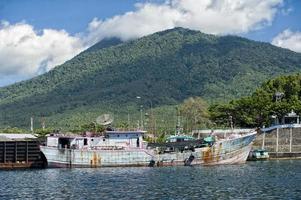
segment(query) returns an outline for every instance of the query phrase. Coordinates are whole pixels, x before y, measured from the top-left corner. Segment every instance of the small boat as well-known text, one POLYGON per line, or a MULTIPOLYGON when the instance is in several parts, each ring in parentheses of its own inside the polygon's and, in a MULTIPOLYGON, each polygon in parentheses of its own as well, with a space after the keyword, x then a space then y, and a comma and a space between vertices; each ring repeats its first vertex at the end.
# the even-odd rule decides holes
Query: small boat
POLYGON ((250 152, 247 160, 250 161, 265 160, 269 159, 269 155, 267 151, 264 149, 257 149, 250 151, 250 152))
POLYGON ((87 135, 74 135, 52 134, 47 137, 46 145, 39 147, 47 160, 49 167, 109 167, 132 166, 164 166, 187 165, 208 165, 244 163, 248 156, 256 135, 256 131, 252 131, 248 133, 234 134, 227 137, 213 137, 201 139, 195 139, 191 137, 186 137, 180 136, 174 137, 170 137, 168 142, 162 143, 148 143, 142 139, 145 131, 138 130, 136 131, 107 131, 102 135, 97 135, 93 134, 87 135))

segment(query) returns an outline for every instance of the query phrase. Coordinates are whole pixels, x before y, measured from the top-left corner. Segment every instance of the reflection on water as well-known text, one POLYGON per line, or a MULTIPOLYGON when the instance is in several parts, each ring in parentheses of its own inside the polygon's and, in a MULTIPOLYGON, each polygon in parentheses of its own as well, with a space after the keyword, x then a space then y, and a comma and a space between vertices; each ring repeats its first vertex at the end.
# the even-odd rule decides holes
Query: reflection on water
POLYGON ((87 169, 55 169, 33 170, 9 171, 0 171, 0 199, 207 199, 297 199, 301 198, 301 160, 285 160, 281 161, 253 162, 242 165, 231 165, 207 167, 173 167, 151 168, 109 168, 87 169))

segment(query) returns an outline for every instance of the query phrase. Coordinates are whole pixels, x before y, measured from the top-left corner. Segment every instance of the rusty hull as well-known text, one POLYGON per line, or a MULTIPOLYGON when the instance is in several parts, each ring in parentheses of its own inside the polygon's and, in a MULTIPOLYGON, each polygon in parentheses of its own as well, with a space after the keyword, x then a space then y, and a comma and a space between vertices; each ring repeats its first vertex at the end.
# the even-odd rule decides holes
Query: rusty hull
POLYGON ((159 154, 153 149, 149 149, 135 148, 119 150, 96 150, 62 149, 51 147, 41 146, 41 150, 45 155, 47 159, 49 167, 111 167, 143 166, 150 166, 150 163, 154 162, 154 166, 170 166, 185 165, 185 162, 192 156, 194 158, 190 165, 206 165, 229 164, 237 164, 245 162, 251 149, 252 143, 255 138, 256 132, 241 137, 232 139, 217 141, 213 146, 209 147, 197 148, 193 151, 174 152, 159 154))

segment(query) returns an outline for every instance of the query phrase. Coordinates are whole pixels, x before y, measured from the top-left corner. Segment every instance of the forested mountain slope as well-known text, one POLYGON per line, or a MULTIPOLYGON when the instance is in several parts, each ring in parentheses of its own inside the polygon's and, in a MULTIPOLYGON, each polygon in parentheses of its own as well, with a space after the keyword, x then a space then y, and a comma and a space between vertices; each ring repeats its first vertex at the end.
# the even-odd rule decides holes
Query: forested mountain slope
POLYGON ((95 117, 91 112, 120 112, 138 104, 143 104, 148 108, 151 100, 153 107, 176 104, 191 96, 200 96, 210 102, 223 101, 251 94, 265 79, 281 74, 300 72, 301 66, 301 54, 277 47, 267 43, 257 42, 235 36, 217 36, 204 34, 200 32, 181 28, 177 28, 153 34, 133 41, 125 42, 114 39, 101 42, 47 73, 27 81, 20 82, 10 86, 0 88, 0 116, 1 126, 28 126, 28 120, 30 116, 44 117, 54 125, 77 124, 81 119, 86 120, 95 117), (140 102, 137 102, 136 96, 141 96, 140 102), (78 116, 75 122, 73 115, 78 116), (64 119, 64 124, 59 123, 64 119))

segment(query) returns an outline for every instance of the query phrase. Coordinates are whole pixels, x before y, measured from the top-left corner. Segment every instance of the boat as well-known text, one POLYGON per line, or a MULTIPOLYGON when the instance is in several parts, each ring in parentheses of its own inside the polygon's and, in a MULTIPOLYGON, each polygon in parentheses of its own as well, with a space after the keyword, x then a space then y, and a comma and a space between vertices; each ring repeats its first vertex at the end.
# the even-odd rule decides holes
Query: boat
POLYGON ((255 150, 251 150, 250 152, 247 160, 250 161, 266 160, 269 159, 269 156, 268 152, 264 149, 253 149, 255 150))
POLYGON ((153 166, 200 165, 236 164, 245 162, 249 154, 256 135, 256 131, 252 131, 247 133, 237 134, 232 134, 226 137, 209 136, 203 139, 195 139, 188 137, 171 137, 170 140, 164 143, 148 143, 143 140, 143 136, 146 132, 141 130, 131 131, 122 131, 113 130, 105 132, 103 135, 88 134, 84 135, 74 135, 54 134, 48 135, 46 144, 40 147, 47 160, 48 167, 66 167, 70 168, 75 167, 111 167, 134 166, 144 166, 155 167, 153 166))

